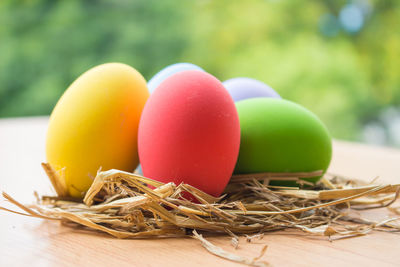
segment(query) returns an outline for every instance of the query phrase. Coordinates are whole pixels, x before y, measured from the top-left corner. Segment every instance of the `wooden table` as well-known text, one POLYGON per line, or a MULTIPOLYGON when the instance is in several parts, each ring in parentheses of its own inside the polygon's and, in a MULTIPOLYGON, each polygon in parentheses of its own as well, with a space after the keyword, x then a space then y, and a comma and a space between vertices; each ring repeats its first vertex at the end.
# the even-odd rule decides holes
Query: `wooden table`
MULTIPOLYGON (((197 241, 190 238, 146 240, 120 240, 104 235, 72 230, 56 222, 21 216, 0 211, 0 266, 173 266, 241 266, 209 254, 197 241)), ((269 249, 263 259, 276 266, 400 266, 400 235, 380 232, 375 232, 366 236, 329 242, 326 238, 304 235, 295 230, 268 234, 261 240, 248 244, 241 238, 238 250, 231 247, 229 237, 215 237, 207 239, 229 251, 251 258, 257 256, 262 246, 267 243, 269 249)), ((5 191, 26 204, 35 200, 32 193, 35 189, 41 194, 48 194, 52 192, 51 185, 41 168, 40 163, 45 161, 44 144, 48 117, 36 117, 32 118, 5 119, 0 120, 0 190, 5 191)), ((370 146, 339 141, 334 141, 334 154, 330 172, 343 174, 365 179, 371 179, 379 175, 382 182, 400 183, 400 150, 370 146)), ((366 216, 377 218, 389 215, 387 210, 369 212, 366 216)), ((10 207, 9 203, 2 201, 0 205, 10 207)))

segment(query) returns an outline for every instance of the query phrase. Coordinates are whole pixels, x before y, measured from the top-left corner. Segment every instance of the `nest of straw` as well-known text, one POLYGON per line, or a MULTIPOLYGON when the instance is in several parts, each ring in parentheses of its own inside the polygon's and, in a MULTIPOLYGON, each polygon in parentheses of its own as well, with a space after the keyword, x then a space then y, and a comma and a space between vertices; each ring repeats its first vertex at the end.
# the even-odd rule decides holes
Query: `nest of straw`
MULTIPOLYGON (((367 209, 387 207, 394 203, 400 193, 400 185, 382 185, 370 184, 333 175, 326 175, 313 188, 301 189, 305 182, 299 178, 314 177, 323 172, 297 173, 268 173, 233 176, 223 195, 217 198, 207 194, 187 184, 162 183, 136 174, 115 170, 99 172, 82 200, 68 199, 62 177, 48 164, 42 164, 59 196, 44 196, 37 199, 37 203, 30 205, 23 205, 4 192, 3 197, 25 211, 24 215, 53 220, 59 220, 68 225, 80 225, 92 230, 103 232, 118 238, 150 238, 192 236, 200 240, 208 250, 218 255, 218 250, 195 231, 229 234, 232 238, 232 244, 237 246, 238 235, 247 235, 248 239, 272 231, 288 229, 296 229, 310 234, 326 236, 330 239, 365 235, 373 230, 386 231, 400 231, 400 225, 397 217, 378 222, 364 219, 357 215, 352 215, 351 209, 367 209), (295 180, 300 187, 285 187, 269 186, 269 180, 295 180), (198 201, 191 201, 184 198, 189 194, 198 201)), ((266 266, 253 260, 250 265, 266 266)), ((399 210, 392 207, 393 212, 400 215, 399 210)), ((242 263, 250 263, 242 258, 242 263)))

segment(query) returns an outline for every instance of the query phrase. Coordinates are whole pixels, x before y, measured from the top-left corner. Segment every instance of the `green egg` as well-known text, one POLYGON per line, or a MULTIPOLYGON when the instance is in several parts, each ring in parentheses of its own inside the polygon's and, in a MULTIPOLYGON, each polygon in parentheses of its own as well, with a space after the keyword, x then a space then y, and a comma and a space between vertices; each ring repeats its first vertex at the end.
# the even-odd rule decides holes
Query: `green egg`
MULTIPOLYGON (((290 101, 280 99, 268 98, 253 98, 237 102, 236 105, 239 116, 241 131, 241 142, 239 155, 235 170, 235 174, 244 174, 266 172, 308 172, 322 170, 325 172, 329 165, 332 153, 332 145, 331 138, 327 129, 318 117, 310 111, 303 107, 290 101)), ((280 185, 296 185, 293 183, 271 181, 271 184, 280 185)), ((320 176, 304 179, 313 183, 319 180, 320 176)))

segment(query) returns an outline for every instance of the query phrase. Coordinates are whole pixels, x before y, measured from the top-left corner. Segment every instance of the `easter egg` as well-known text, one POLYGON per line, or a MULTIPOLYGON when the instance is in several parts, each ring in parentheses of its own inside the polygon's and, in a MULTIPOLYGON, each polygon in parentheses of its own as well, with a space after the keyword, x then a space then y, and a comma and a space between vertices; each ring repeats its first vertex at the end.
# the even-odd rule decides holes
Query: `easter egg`
POLYGON ((262 82, 254 79, 241 77, 239 77, 226 80, 223 84, 228 91, 234 100, 235 102, 250 98, 262 97, 281 98, 280 95, 269 86, 262 82))
POLYGON ((177 185, 183 182, 189 184, 214 196, 219 196, 223 191, 231 176, 235 166, 239 150, 240 138, 240 129, 238 116, 233 100, 223 86, 221 82, 208 73, 200 71, 184 71, 173 75, 165 80, 150 97, 144 108, 140 122, 138 138, 139 156, 144 176, 163 182, 173 182, 177 185))
POLYGON ((46 147, 47 160, 64 179, 70 195, 79 198, 90 186, 99 169, 106 170, 113 168, 132 172, 138 164, 137 137, 138 126, 142 110, 149 95, 145 81, 141 74, 128 65, 117 63, 109 63, 92 68, 83 74, 70 85, 58 102, 51 115, 47 134, 46 147))
MULTIPOLYGON (((273 98, 253 98, 238 102, 236 105, 239 116, 241 131, 241 145, 235 173, 241 174, 271 172, 309 172, 321 170, 325 172, 329 165, 331 158, 332 151, 331 138, 326 128, 317 116, 305 108, 290 101, 273 98)), ((312 182, 317 181, 320 177, 306 178, 312 182)))
POLYGON ((154 92, 154 91, 165 79, 174 74, 182 71, 191 70, 195 70, 204 71, 203 69, 193 64, 189 63, 177 63, 166 67, 160 71, 149 80, 148 85, 148 86, 150 93, 154 92))
POLYGON ((143 176, 143 173, 142 168, 140 163, 135 170, 134 173, 138 174, 143 176))

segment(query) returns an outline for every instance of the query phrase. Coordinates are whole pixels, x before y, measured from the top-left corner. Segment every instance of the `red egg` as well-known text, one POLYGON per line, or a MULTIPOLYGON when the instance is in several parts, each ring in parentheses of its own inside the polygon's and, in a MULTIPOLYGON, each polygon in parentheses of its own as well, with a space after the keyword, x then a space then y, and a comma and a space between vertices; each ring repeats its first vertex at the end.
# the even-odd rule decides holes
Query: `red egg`
POLYGON ((185 71, 172 75, 160 84, 148 100, 142 112, 138 134, 138 145, 139 157, 142 167, 144 176, 163 182, 173 182, 177 185, 182 182, 187 183, 214 196, 219 196, 223 191, 231 177, 237 160, 240 142, 240 129, 238 115, 233 100, 220 81, 208 73, 197 71, 185 71))

